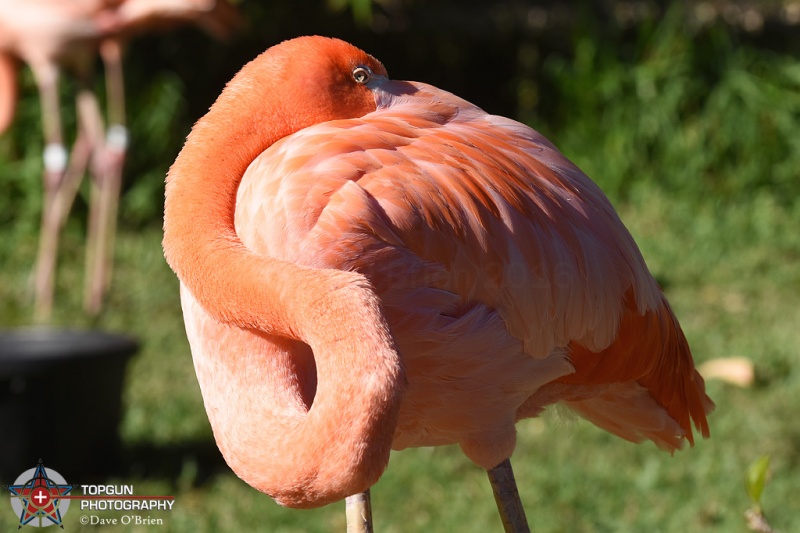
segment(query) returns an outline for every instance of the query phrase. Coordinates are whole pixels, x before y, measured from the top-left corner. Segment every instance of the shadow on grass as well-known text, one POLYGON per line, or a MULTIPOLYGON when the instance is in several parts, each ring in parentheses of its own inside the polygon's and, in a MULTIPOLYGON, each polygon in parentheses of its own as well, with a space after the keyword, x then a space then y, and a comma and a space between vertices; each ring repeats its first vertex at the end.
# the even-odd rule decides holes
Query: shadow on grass
POLYGON ((231 472, 213 440, 199 440, 166 445, 158 445, 147 443, 123 446, 119 461, 112 474, 125 479, 161 479, 173 482, 187 482, 194 487, 204 485, 214 476, 231 472))

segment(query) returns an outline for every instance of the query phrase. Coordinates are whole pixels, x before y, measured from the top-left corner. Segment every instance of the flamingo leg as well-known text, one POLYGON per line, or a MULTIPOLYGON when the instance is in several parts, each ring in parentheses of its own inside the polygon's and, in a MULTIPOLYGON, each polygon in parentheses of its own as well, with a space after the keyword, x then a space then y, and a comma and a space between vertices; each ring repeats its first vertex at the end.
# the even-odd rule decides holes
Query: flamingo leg
POLYGON ((54 215, 58 222, 59 230, 63 229, 67 219, 67 217, 77 195, 82 179, 85 174, 93 148, 88 135, 83 126, 79 124, 77 135, 69 156, 69 162, 68 167, 63 178, 62 186, 58 201, 53 205, 54 215))
POLYGON ((89 209, 89 216, 87 233, 84 305, 87 311, 98 311, 102 295, 102 268, 106 237, 105 220, 107 216, 107 205, 105 190, 108 186, 108 171, 104 159, 104 128, 102 116, 96 96, 85 84, 78 94, 78 107, 82 127, 87 134, 92 152, 89 209))
POLYGON ((100 52, 105 68, 108 99, 108 118, 111 126, 117 125, 125 127, 126 121, 124 86, 124 79, 122 67, 122 46, 119 40, 113 39, 106 39, 101 43, 100 52))
POLYGON ((100 158, 97 217, 91 227, 96 236, 92 241, 91 253, 87 255, 87 274, 85 301, 85 309, 92 314, 98 313, 102 305, 103 296, 110 284, 113 261, 113 251, 120 191, 127 144, 127 131, 125 125, 124 83, 121 58, 122 54, 120 42, 109 38, 101 44, 100 51, 105 67, 108 96, 108 113, 110 125, 100 158))
MULTIPOLYGON (((103 121, 95 95, 90 86, 92 64, 90 55, 76 58, 76 74, 81 85, 76 98, 78 129, 69 160, 69 165, 63 178, 59 193, 58 203, 54 206, 59 220, 59 227, 63 227, 86 171, 92 161, 96 161, 102 143, 103 129, 103 121)), ((92 172, 96 171, 98 165, 93 163, 92 172)))
POLYGON ((59 71, 57 65, 46 62, 31 65, 39 91, 41 105, 44 136, 46 145, 44 151, 43 194, 42 219, 40 237, 35 270, 35 299, 34 312, 36 321, 47 321, 51 315, 54 289, 54 278, 58 244, 59 222, 53 206, 57 204, 67 162, 67 154, 63 141, 58 89, 59 71))
POLYGON ((109 127, 106 140, 106 160, 109 167, 110 186, 108 190, 108 252, 105 256, 106 261, 104 269, 105 290, 109 290, 113 265, 113 253, 123 172, 128 143, 128 134, 126 120, 124 81, 122 62, 122 55, 123 51, 121 41, 110 39, 103 42, 100 49, 106 70, 106 80, 108 95, 108 107, 109 127))
POLYGON ((347 533, 373 533, 372 517, 370 493, 369 489, 364 492, 349 496, 346 501, 347 533))
POLYGON ((506 459, 495 467, 487 471, 501 519, 506 533, 529 533, 530 531, 522 504, 519 495, 510 461, 506 459))

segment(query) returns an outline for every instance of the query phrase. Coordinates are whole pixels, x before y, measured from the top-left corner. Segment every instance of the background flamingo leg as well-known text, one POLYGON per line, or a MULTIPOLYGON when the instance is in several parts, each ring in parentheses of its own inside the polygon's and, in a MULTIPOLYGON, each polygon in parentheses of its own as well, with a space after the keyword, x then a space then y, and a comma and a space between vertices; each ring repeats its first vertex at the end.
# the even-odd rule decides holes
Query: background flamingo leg
POLYGON ((104 174, 107 180, 102 195, 103 211, 102 228, 104 232, 102 243, 103 248, 99 253, 93 298, 86 307, 87 311, 94 314, 100 311, 104 294, 110 287, 113 268, 113 253, 123 172, 128 142, 128 136, 126 124, 124 81, 122 62, 122 43, 115 39, 107 39, 101 44, 100 53, 105 66, 107 94, 107 114, 109 122, 103 153, 102 162, 105 168, 104 174))
POLYGON ((34 285, 35 297, 34 317, 37 322, 49 320, 52 310, 55 268, 57 256, 59 223, 53 208, 58 198, 58 190, 62 183, 67 163, 67 154, 63 141, 58 89, 59 71, 57 65, 47 62, 31 65, 36 81, 40 96, 45 144, 44 153, 42 221, 36 264, 34 285))
POLYGON ((79 116, 79 126, 76 138, 70 151, 68 167, 64 175, 57 202, 53 204, 54 215, 58 222, 59 230, 63 229, 85 173, 88 166, 93 147, 86 131, 80 122, 79 116))
POLYGON ((96 313, 100 309, 104 284, 104 266, 108 240, 106 223, 109 208, 107 199, 110 180, 108 166, 105 162, 105 131, 102 117, 96 95, 85 85, 78 95, 78 109, 92 148, 90 166, 91 182, 87 235, 84 304, 87 311, 96 313))

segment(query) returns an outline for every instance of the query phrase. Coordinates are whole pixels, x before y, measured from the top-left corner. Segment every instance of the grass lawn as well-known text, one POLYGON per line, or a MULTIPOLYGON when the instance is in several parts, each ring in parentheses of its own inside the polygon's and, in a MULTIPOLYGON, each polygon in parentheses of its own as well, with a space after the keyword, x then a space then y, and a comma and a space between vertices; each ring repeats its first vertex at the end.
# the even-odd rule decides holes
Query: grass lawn
MULTIPOLYGON (((707 384, 718 408, 711 418, 712 438, 671 457, 650 444, 632 445, 557 410, 519 424, 520 441, 513 459, 522 496, 533 528, 542 532, 600 531, 727 532, 746 531, 742 516, 749 503, 742 481, 747 465, 764 453, 772 455, 771 478, 764 494, 765 508, 775 527, 787 533, 800 526, 797 498, 800 455, 800 426, 794 418, 800 400, 800 376, 796 366, 800 318, 800 214, 764 195, 742 205, 684 204, 642 188, 620 210, 637 239, 654 273, 667 291, 699 361, 734 355, 750 357, 756 364, 757 383, 746 390, 714 381, 707 384)), ((285 510, 235 477, 216 456, 182 327, 176 280, 162 259, 158 227, 119 235, 116 272, 107 311, 94 325, 85 320, 82 325, 132 333, 142 341, 142 351, 132 362, 124 392, 125 412, 121 430, 127 450, 125 468, 112 483, 134 484, 137 493, 176 495, 174 511, 150 514, 165 519, 158 531, 343 531, 343 504, 312 511, 285 510)), ((393 454, 387 473, 373 489, 374 518, 379 531, 485 531, 500 530, 486 476, 454 447, 409 450, 393 454)), ((7 265, 0 273, 1 320, 4 327, 27 324, 30 319, 28 271, 36 246, 29 234, 12 231, 2 246, 7 265)), ((56 323, 74 325, 79 306, 82 250, 80 229, 71 225, 66 232, 58 283, 56 323)), ((64 521, 66 530, 96 529, 78 524, 82 512, 71 510, 64 521)), ((0 512, 0 530, 12 530, 17 522, 11 512, 0 512)), ((153 526, 98 526, 107 531, 144 531, 153 526)), ((121 512, 98 513, 98 517, 121 517, 121 512)))

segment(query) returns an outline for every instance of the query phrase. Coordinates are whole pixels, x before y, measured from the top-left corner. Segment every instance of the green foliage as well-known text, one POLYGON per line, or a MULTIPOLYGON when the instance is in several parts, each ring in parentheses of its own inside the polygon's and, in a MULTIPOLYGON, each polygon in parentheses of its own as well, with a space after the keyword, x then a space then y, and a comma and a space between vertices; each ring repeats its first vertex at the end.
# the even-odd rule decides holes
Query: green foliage
POLYGON ((800 127, 800 65, 796 59, 740 45, 720 29, 692 30, 680 21, 676 9, 661 23, 642 28, 634 45, 610 42, 603 35, 584 33, 577 37, 574 59, 553 55, 545 61, 546 84, 552 83, 559 100, 546 117, 548 130, 560 140, 560 146, 614 198, 627 198, 633 187, 653 185, 686 199, 714 197, 722 201, 741 201, 764 189, 789 202, 797 197, 800 174, 800 140, 796 134, 800 127))
POLYGON ((327 0, 328 5, 332 10, 340 11, 349 7, 351 9, 354 20, 361 25, 368 25, 372 20, 373 9, 372 4, 373 0, 327 0))
POLYGON ((745 482, 745 486, 750 499, 757 508, 761 508, 761 498, 767 479, 767 475, 769 470, 770 456, 764 455, 750 464, 746 471, 745 482))
POLYGON ((22 95, 17 106, 15 123, 12 131, 0 137, 0 226, 5 227, 12 225, 19 226, 32 235, 38 228, 38 214, 41 208, 41 191, 40 176, 42 161, 41 157, 43 145, 38 101, 31 77, 27 72, 20 81, 22 95))
POLYGON ((181 121, 184 117, 186 87, 177 75, 171 72, 162 72, 144 86, 143 90, 138 91, 128 100, 131 109, 147 111, 134 113, 130 118, 130 126, 132 141, 132 154, 126 167, 127 174, 137 178, 131 182, 124 196, 122 215, 128 225, 151 224, 159 219, 163 210, 163 185, 169 164, 182 146, 187 131, 182 131, 185 127, 181 121))

